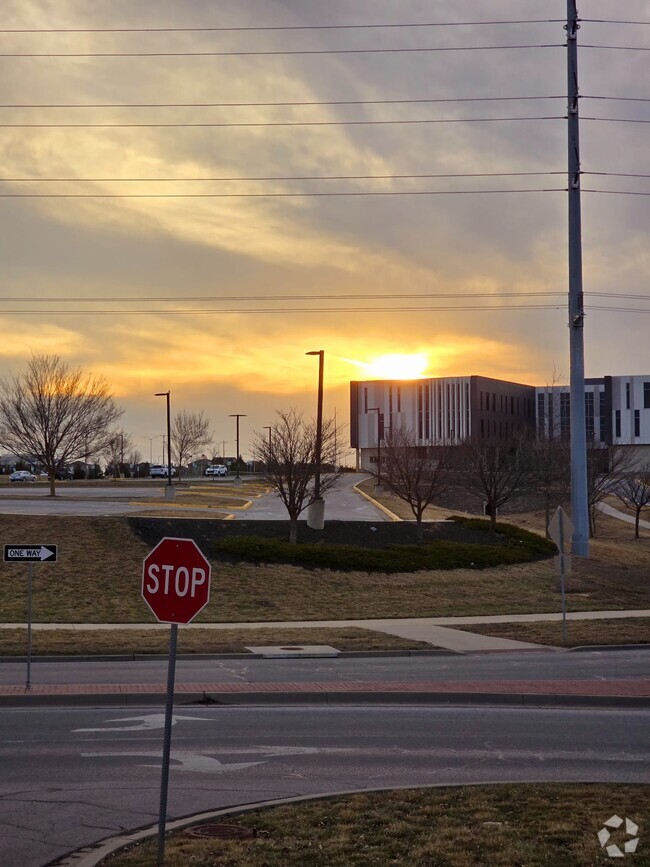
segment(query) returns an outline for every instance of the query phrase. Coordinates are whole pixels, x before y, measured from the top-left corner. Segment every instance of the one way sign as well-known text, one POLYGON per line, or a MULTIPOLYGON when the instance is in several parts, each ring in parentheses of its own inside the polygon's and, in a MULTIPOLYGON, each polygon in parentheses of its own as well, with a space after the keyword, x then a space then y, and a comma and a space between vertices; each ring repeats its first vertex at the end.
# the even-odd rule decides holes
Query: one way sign
POLYGON ((57 545, 4 545, 4 562, 55 562, 57 559, 57 545))

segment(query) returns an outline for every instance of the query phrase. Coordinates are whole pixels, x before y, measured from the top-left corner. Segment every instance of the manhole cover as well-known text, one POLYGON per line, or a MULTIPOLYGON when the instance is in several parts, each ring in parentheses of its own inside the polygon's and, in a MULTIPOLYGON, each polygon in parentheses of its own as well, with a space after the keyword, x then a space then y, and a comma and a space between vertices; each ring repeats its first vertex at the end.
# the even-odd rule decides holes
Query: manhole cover
POLYGON ((243 826, 219 823, 203 824, 191 827, 184 832, 189 836, 201 838, 242 839, 252 838, 254 835, 254 829, 243 826))

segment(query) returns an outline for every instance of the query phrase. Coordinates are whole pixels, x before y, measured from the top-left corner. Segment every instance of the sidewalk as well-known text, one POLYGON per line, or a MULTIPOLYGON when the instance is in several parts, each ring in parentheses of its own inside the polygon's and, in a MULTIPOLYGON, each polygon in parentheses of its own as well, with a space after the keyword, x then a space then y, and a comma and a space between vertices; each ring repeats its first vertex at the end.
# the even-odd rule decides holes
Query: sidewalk
MULTIPOLYGON (((525 650, 553 650, 547 646, 472 633, 452 628, 485 623, 557 622, 562 618, 561 613, 533 613, 528 614, 494 615, 455 617, 300 621, 270 621, 239 623, 194 623, 182 628, 189 629, 233 630, 282 629, 304 629, 308 641, 308 630, 316 628, 341 628, 352 627, 370 630, 428 643, 435 647, 459 652, 525 650)), ((32 630, 68 630, 83 631, 168 629, 167 625, 155 622, 118 624, 32 623, 32 630)), ((650 610, 574 612, 567 614, 567 621, 650 617, 650 610)), ((26 629, 26 623, 1 623, 0 629, 26 629)))

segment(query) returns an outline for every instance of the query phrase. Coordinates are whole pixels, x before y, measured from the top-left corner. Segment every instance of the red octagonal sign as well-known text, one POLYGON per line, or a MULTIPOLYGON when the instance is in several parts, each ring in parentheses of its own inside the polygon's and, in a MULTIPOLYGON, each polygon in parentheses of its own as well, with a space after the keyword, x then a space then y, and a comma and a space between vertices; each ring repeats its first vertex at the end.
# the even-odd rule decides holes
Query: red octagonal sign
POLYGON ((142 596, 159 622, 177 624, 188 624, 209 602, 211 569, 210 564, 193 540, 165 537, 152 550, 143 561, 142 596))

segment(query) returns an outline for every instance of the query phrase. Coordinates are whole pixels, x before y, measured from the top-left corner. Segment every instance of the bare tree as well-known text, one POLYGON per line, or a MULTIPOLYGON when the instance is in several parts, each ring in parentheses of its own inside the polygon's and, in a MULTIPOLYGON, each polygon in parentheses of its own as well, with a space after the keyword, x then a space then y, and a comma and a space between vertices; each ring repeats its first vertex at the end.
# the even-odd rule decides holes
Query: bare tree
POLYGON ((591 538, 596 535, 599 506, 608 496, 615 495, 618 488, 632 472, 635 466, 635 459, 634 450, 625 446, 615 445, 608 448, 600 448, 595 440, 587 441, 587 495, 589 514, 589 533, 591 538))
POLYGON ((550 538, 548 529, 551 517, 551 509, 570 497, 571 480, 571 458, 568 438, 561 435, 561 395, 566 381, 554 368, 551 380, 546 386, 546 391, 543 395, 544 415, 539 421, 538 436, 529 442, 529 452, 535 489, 544 501, 546 536, 550 538))
POLYGON ((546 537, 550 538, 548 529, 551 517, 551 510, 553 505, 557 505, 568 498, 570 491, 570 449, 567 440, 556 437, 550 437, 540 438, 530 442, 528 447, 534 488, 544 501, 546 537))
POLYGON ((120 473, 124 471, 125 457, 128 453, 134 449, 134 443, 130 434, 121 428, 119 429, 114 429, 110 434, 102 453, 107 463, 107 467, 110 471, 114 478, 119 478, 120 473))
POLYGON ((496 527, 497 511, 531 485, 532 477, 530 460, 526 439, 520 438, 505 445, 488 444, 479 440, 468 440, 458 448, 457 456, 459 460, 458 483, 461 488, 471 495, 484 501, 493 531, 496 527))
POLYGON ((203 413, 190 413, 184 410, 177 413, 172 420, 171 432, 172 457, 178 468, 178 476, 180 480, 183 465, 195 454, 204 448, 212 444, 213 436, 210 430, 210 423, 203 413))
POLYGON ((633 474, 622 479, 615 488, 615 494, 623 504, 631 508, 635 514, 635 539, 639 539, 639 525, 642 513, 646 508, 650 508, 650 464, 646 463, 639 467, 633 474))
MULTIPOLYGON (((289 542, 297 543, 298 520, 301 513, 314 499, 314 480, 316 469, 316 425, 314 421, 306 421, 298 409, 276 410, 276 420, 272 428, 270 437, 266 432, 255 432, 253 441, 255 452, 266 467, 266 481, 282 500, 288 512, 290 524, 289 542)), ((334 455, 335 427, 333 420, 323 420, 322 431, 321 455, 323 464, 331 463, 334 455)), ((336 474, 327 474, 320 478, 320 495, 324 495, 334 487, 339 480, 336 474)))
POLYGON ((115 405, 105 378, 82 374, 81 369, 72 369, 56 355, 38 355, 32 357, 22 375, 1 382, 0 411, 0 443, 18 457, 39 462, 50 477, 50 496, 56 496, 56 473, 72 460, 102 452, 110 436, 109 428, 124 412, 115 405))
POLYGON ((415 517, 417 530, 417 537, 420 541, 423 536, 422 520, 425 509, 447 488, 452 456, 452 446, 445 444, 438 446, 428 445, 418 446, 414 431, 404 428, 391 429, 382 450, 382 464, 380 468, 382 482, 392 493, 409 505, 415 517))

